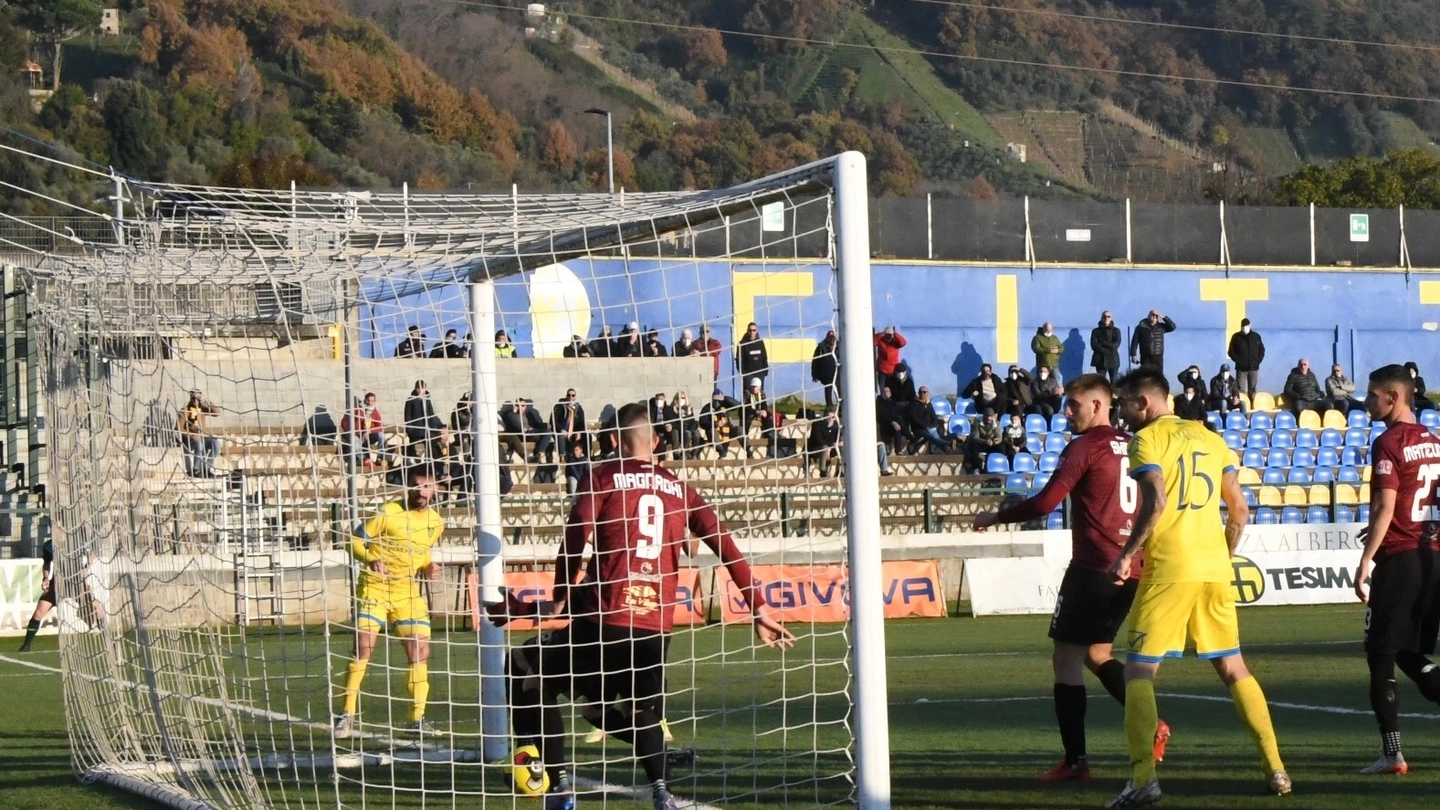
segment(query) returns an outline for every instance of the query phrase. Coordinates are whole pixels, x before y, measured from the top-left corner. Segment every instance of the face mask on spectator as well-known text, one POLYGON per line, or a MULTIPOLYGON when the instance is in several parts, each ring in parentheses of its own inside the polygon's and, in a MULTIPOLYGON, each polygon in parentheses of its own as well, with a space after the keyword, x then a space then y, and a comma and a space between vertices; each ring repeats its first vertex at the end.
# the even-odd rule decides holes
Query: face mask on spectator
POLYGON ((1242 327, 1242 332, 1245 334, 1249 334, 1251 331, 1251 327, 1247 325, 1242 327))
POLYGON ((1046 368, 1042 368, 1039 372, 1039 376, 1043 379, 1048 378, 1049 374, 1049 370, 1046 368))
POLYGON ((1226 370, 1221 372, 1222 378, 1225 379, 1229 379, 1230 375, 1230 371, 1226 370))

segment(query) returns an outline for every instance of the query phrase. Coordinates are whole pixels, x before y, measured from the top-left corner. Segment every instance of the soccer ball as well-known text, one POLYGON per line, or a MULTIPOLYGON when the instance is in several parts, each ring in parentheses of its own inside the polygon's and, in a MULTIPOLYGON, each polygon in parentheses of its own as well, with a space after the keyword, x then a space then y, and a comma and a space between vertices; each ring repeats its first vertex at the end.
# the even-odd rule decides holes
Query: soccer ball
POLYGON ((541 796, 549 790, 550 781, 536 745, 530 744, 516 748, 511 755, 511 779, 516 793, 525 796, 541 796))

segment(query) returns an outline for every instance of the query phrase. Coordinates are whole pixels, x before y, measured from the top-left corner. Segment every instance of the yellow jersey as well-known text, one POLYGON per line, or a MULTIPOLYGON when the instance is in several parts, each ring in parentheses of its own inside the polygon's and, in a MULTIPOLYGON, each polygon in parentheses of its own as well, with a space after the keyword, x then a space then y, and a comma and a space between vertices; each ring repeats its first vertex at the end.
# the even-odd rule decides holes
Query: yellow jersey
POLYGON ((352 538, 351 553, 363 566, 358 580, 361 587, 380 585, 387 586, 413 582, 420 570, 431 563, 431 548, 439 542, 444 529, 444 522, 436 511, 429 507, 417 511, 407 510, 399 501, 384 504, 377 514, 365 523, 358 534, 352 538), (384 563, 386 574, 378 574, 369 568, 369 563, 377 560, 384 563))
POLYGON ((1164 478, 1165 509, 1144 547, 1143 582, 1229 582, 1234 578, 1220 513, 1222 477, 1238 467, 1238 459, 1222 438, 1200 422, 1180 419, 1172 414, 1160 417, 1134 434, 1129 450, 1131 477, 1137 477, 1150 470, 1160 470, 1164 478))

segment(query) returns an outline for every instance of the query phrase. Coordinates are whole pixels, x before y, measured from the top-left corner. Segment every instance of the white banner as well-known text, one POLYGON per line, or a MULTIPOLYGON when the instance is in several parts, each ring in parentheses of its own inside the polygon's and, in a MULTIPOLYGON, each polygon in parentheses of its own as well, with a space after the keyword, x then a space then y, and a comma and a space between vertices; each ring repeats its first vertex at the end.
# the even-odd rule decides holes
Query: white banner
POLYGON ((1048 614, 1053 612, 1058 592, 1068 561, 1034 557, 978 558, 965 561, 964 576, 968 584, 972 611, 974 616, 1009 614, 1048 614))
MULTIPOLYGON (((38 559, 0 559, 0 637, 23 635, 41 594, 42 572, 42 562, 38 559)), ((41 633, 55 634, 55 622, 58 617, 58 611, 53 611, 44 624, 41 633)))

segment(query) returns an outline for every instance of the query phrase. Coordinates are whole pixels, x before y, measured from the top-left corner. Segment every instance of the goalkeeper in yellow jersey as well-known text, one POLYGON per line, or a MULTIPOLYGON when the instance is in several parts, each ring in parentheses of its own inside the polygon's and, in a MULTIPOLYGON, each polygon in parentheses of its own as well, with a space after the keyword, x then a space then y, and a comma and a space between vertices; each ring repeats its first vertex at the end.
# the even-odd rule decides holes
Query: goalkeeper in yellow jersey
POLYGON ((432 734, 436 729, 425 720, 431 631, 428 607, 418 578, 438 579, 440 568, 431 558, 431 550, 440 540, 444 527, 441 517, 429 504, 436 494, 436 475, 428 466, 420 465, 407 470, 405 501, 386 503, 376 515, 363 524, 351 542, 351 553, 361 566, 357 584, 356 629, 356 656, 347 669, 342 710, 332 720, 336 735, 350 732, 357 709, 360 687, 379 632, 387 627, 401 640, 409 665, 406 683, 414 703, 406 730, 432 734))

